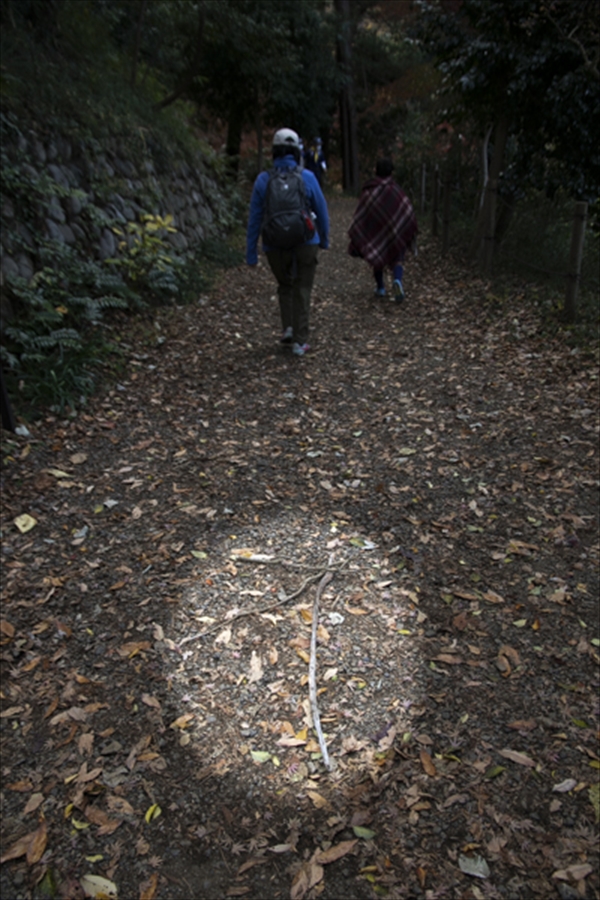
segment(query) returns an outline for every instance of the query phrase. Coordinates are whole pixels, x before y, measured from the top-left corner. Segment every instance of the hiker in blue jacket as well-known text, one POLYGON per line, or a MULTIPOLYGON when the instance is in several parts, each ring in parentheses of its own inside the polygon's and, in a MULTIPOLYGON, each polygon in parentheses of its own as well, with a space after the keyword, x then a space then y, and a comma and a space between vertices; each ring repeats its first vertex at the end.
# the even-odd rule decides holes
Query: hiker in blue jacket
MULTIPOLYGON (((326 201, 316 178, 312 172, 302 169, 301 176, 303 182, 308 218, 306 233, 297 246, 285 249, 268 244, 263 238, 263 248, 278 285, 278 295, 282 325, 281 344, 292 345, 292 352, 297 356, 303 356, 310 348, 308 342, 311 293, 317 264, 318 249, 329 249, 329 219, 326 201)), ((246 261, 251 267, 258 264, 257 246, 261 232, 266 225, 265 216, 268 189, 271 173, 261 172, 254 183, 247 229, 246 261)), ((290 171, 298 169, 301 159, 301 146, 299 137, 295 131, 285 128, 277 131, 273 138, 272 151, 274 171, 282 169, 290 171)))

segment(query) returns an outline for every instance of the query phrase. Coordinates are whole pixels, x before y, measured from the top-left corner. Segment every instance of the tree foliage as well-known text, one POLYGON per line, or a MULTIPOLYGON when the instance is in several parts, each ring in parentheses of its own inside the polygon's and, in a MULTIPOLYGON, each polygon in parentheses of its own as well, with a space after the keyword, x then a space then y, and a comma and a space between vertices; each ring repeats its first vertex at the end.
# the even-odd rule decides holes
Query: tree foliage
POLYGON ((511 151, 505 178, 522 187, 529 183, 552 192, 560 185, 566 186, 574 197, 591 200, 597 197, 600 189, 600 156, 597 137, 600 132, 600 78, 598 72, 598 15, 595 0, 465 0, 458 8, 439 2, 421 2, 420 37, 442 74, 450 111, 476 122, 482 134, 490 124, 507 117, 511 151))

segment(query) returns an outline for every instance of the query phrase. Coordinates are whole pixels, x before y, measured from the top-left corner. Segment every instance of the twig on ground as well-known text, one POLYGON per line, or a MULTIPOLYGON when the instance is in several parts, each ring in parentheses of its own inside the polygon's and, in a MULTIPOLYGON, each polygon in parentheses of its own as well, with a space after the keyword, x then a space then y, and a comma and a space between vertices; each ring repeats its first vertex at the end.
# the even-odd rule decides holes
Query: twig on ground
POLYGON ((323 590, 333 577, 332 571, 326 571, 321 579, 317 589, 313 606, 309 670, 309 694, 311 711, 314 728, 317 734, 324 763, 327 769, 331 771, 333 766, 328 754, 327 748, 320 721, 320 716, 317 701, 316 670, 316 641, 318 621, 318 608, 320 596, 323 590))
POLYGON ((179 648, 185 644, 201 638, 213 632, 222 626, 248 615, 265 613, 282 605, 288 603, 299 596, 306 588, 310 584, 327 575, 327 570, 321 569, 317 574, 307 577, 296 591, 282 599, 263 607, 241 610, 231 617, 221 619, 201 632, 189 636, 184 638, 178 642, 179 648))

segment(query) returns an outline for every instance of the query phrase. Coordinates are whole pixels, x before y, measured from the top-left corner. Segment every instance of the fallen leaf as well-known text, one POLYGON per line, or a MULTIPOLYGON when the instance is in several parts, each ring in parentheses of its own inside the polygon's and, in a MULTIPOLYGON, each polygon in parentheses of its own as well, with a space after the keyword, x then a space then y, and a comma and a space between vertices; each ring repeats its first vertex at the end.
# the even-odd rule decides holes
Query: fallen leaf
POLYGON ((130 803, 125 798, 113 795, 110 795, 107 799, 107 803, 110 810, 118 814, 129 815, 134 815, 134 810, 130 803))
POLYGON ((53 475, 55 478, 60 479, 67 478, 71 478, 70 474, 62 470, 55 468, 49 468, 41 471, 53 475))
POLYGON ((44 801, 44 797, 43 793, 37 792, 32 794, 27 803, 23 811, 24 815, 28 814, 37 810, 44 801))
POLYGON ((358 826, 353 826, 353 831, 357 838, 368 839, 374 838, 376 836, 376 832, 362 826, 358 826))
POLYGON ((118 894, 118 890, 115 883, 102 876, 91 874, 86 874, 80 880, 81 887, 83 888, 86 897, 93 898, 96 900, 116 900, 118 894))
POLYGON ((456 655, 441 653, 434 657, 435 661, 443 662, 449 665, 459 665, 464 662, 462 657, 456 655))
POLYGON ((264 674, 261 657, 253 649, 250 664, 250 675, 248 679, 248 685, 258 681, 262 678, 264 674))
POLYGON ((101 775, 103 770, 101 767, 95 768, 88 772, 87 769, 87 764, 88 763, 84 762, 77 777, 76 782, 78 784, 89 783, 87 782, 93 781, 101 775))
POLYGON ((13 843, 8 849, 0 858, 0 864, 10 860, 19 858, 26 854, 33 836, 34 831, 23 836, 13 843))
POLYGON ((144 817, 147 824, 150 824, 153 820, 157 818, 161 815, 162 811, 159 805, 155 803, 153 803, 146 812, 144 817))
POLYGON ((569 778, 560 783, 553 786, 552 791, 558 793, 564 793, 568 792, 572 790, 576 787, 577 783, 576 779, 569 778))
POLYGON ((458 859, 459 866, 462 872, 475 877, 484 878, 488 878, 490 874, 490 869, 485 859, 480 856, 468 856, 461 854, 458 859))
POLYGON ((564 869, 554 871, 551 877, 558 880, 573 881, 579 881, 583 879, 593 871, 593 866, 588 863, 582 863, 578 864, 574 864, 564 869))
MULTIPOLYGON (((482 597, 486 600, 491 603, 504 603, 505 599, 494 591, 490 590, 489 591, 482 593, 482 597)), ((505 555, 501 554, 501 558, 505 555)))
POLYGON ((13 706, 3 710, 0 714, 0 718, 9 718, 14 717, 18 715, 25 710, 23 706, 13 706))
POLYGON ((35 527, 37 523, 36 519, 28 514, 23 514, 18 516, 14 519, 14 523, 17 528, 22 534, 26 533, 35 527))
POLYGON ((140 895, 139 900, 153 900, 157 889, 159 876, 157 872, 154 872, 148 880, 140 885, 140 895))
POLYGON ((506 767, 500 765, 496 765, 491 767, 485 771, 484 776, 488 780, 496 777, 506 770, 506 767))
POLYGON ((426 750, 422 749, 420 751, 420 757, 422 766, 425 772, 428 776, 433 777, 438 774, 435 766, 432 761, 430 754, 426 750))
POLYGON ((525 754, 511 749, 503 749, 498 752, 501 756, 521 765, 529 767, 535 767, 536 763, 529 757, 525 754))
POLYGON ((326 798, 317 792, 309 790, 306 795, 310 798, 317 809, 321 809, 327 807, 329 803, 326 798))
POLYGON ((142 702, 148 706, 157 710, 161 710, 161 705, 157 698, 144 692, 141 697, 142 702))
POLYGON ((189 724, 195 717, 195 713, 188 713, 180 716, 175 720, 171 723, 169 727, 173 729, 185 729, 189 724))
POLYGON ((515 720, 507 725, 509 728, 520 731, 531 731, 537 727, 537 723, 535 719, 528 719, 526 720, 515 720))
POLYGON ((15 632, 14 626, 6 620, 2 619, 0 621, 0 632, 10 639, 14 636, 15 632))
POLYGON ((126 657, 131 658, 141 651, 150 649, 151 645, 151 641, 139 641, 137 642, 128 642, 121 646, 117 651, 121 657, 126 657))
POLYGON ((28 779, 23 779, 6 785, 6 789, 18 792, 29 792, 33 790, 33 783, 28 779))
POLYGON ((324 872, 323 867, 311 859, 304 863, 301 868, 297 871, 292 883, 290 893, 290 900, 302 900, 308 891, 322 880, 324 872))
POLYGON ((293 849, 293 845, 288 843, 283 844, 279 844, 266 848, 271 852, 275 853, 280 854, 288 852, 293 849))
POLYGON ((9 860, 19 858, 25 855, 29 865, 33 865, 39 861, 43 855, 46 847, 47 839, 47 826, 45 821, 42 821, 36 830, 23 836, 14 843, 11 846, 0 859, 0 864, 9 860))
POLYGON ((251 756, 256 762, 261 763, 268 762, 266 761, 270 760, 272 755, 267 751, 261 751, 251 750, 251 756))
POLYGON ((302 746, 307 743, 306 739, 301 739, 291 735, 283 735, 276 743, 280 746, 285 747, 289 747, 302 746))
POLYGON ((45 851, 47 842, 47 826, 45 821, 42 821, 37 829, 33 834, 26 855, 27 861, 29 865, 33 865, 41 859, 45 851))
POLYGON ((499 650, 498 654, 506 657, 516 666, 521 665, 521 660, 518 651, 512 647, 508 645, 502 645, 499 650))
POLYGON ((122 823, 122 819, 111 819, 105 811, 98 807, 90 805, 85 808, 86 818, 93 824, 99 826, 98 833, 99 836, 112 834, 122 823))
POLYGON ((325 851, 319 850, 315 855, 315 861, 320 864, 323 865, 330 863, 339 859, 350 852, 358 842, 357 840, 346 840, 332 846, 325 851))
POLYGON ((215 644, 222 644, 226 646, 231 642, 232 632, 231 628, 227 627, 219 633, 215 639, 215 644))

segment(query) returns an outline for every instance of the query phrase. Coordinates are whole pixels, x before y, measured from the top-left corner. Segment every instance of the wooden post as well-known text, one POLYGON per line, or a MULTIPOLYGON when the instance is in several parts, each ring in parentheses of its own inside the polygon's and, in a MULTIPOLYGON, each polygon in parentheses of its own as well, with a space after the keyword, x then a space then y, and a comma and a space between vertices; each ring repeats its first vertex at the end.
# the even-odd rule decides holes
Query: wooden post
POLYGON ((450 190, 451 179, 450 154, 446 160, 444 176, 443 199, 442 243, 442 255, 445 256, 448 250, 449 242, 450 209, 451 189, 450 190))
POLYGON ((422 163, 421 178, 421 194, 420 209, 421 215, 424 215, 425 210, 426 196, 426 174, 427 168, 425 162, 422 163))
POLYGON ((438 235, 438 221, 439 199, 439 185, 440 181, 439 172, 439 166, 436 164, 433 175, 432 200, 432 213, 431 226, 432 236, 437 237, 438 235))
POLYGON ((569 270, 567 276, 567 286, 564 309, 564 318, 567 323, 575 323, 577 315, 577 298, 579 286, 588 206, 587 202, 576 202, 574 210, 569 259, 569 270))
POLYGON ((0 365, 0 390, 1 412, 1 418, 2 428, 3 428, 14 433, 16 430, 16 423, 4 381, 2 368, 0 365))
POLYGON ((485 207, 487 215, 485 229, 483 253, 483 269, 487 274, 491 271, 494 254, 497 195, 497 179, 490 178, 487 185, 485 207))

